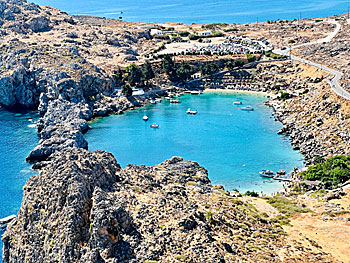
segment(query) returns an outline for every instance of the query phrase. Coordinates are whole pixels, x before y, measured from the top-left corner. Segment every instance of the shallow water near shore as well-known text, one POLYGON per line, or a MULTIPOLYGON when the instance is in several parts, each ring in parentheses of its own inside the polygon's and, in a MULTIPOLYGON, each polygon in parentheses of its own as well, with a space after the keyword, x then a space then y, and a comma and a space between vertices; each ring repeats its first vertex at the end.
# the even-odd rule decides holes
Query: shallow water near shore
MULTIPOLYGON (((26 163, 25 159, 28 154, 37 144, 39 140, 37 135, 34 121, 38 118, 38 114, 34 112, 10 112, 0 109, 0 157, 1 163, 0 186, 0 218, 2 218, 17 213, 22 201, 22 188, 28 178, 36 173, 32 170, 30 164, 26 163)), ((2 254, 2 242, 0 242, 0 248, 2 254)))
POLYGON ((90 125, 92 129, 86 134, 90 150, 102 149, 113 153, 119 163, 124 167, 130 163, 134 164, 155 165, 173 156, 180 156, 187 160, 196 161, 209 171, 209 177, 213 184, 223 184, 227 190, 239 189, 242 193, 248 190, 262 191, 267 194, 282 190, 282 184, 272 180, 263 178, 257 173, 264 168, 276 171, 282 169, 290 172, 295 166, 301 168, 303 164, 303 156, 297 151, 293 151, 288 138, 277 134, 282 125, 273 119, 273 110, 263 104, 268 99, 262 95, 205 93, 201 95, 186 95, 180 98, 180 104, 172 104, 164 101, 159 104, 146 106, 133 111, 129 111, 122 115, 108 117, 93 121, 90 125), (239 110, 241 106, 251 105, 255 110, 251 112, 239 110), (188 108, 199 111, 197 115, 189 115, 185 113, 188 108), (244 104, 240 106, 234 106, 231 102, 239 100, 244 104), (153 129, 149 126, 154 122, 161 126, 157 129, 153 129), (149 121, 145 122, 141 119, 144 114, 149 115, 149 121))

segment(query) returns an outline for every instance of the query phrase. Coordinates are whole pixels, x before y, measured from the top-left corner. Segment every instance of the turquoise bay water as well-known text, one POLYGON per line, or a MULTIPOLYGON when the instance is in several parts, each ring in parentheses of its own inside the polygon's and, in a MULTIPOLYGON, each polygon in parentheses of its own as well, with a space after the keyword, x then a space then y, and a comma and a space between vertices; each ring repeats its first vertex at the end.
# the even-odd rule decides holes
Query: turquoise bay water
POLYGON ((299 152, 293 151, 287 137, 277 135, 277 131, 281 128, 281 124, 272 118, 272 110, 262 103, 267 99, 261 96, 237 94, 208 94, 198 95, 186 95, 180 98, 181 104, 172 104, 165 102, 154 105, 149 105, 133 111, 128 111, 124 115, 112 116, 95 121, 90 125, 92 129, 86 134, 90 150, 102 149, 113 153, 120 164, 125 167, 128 163, 150 165, 155 165, 173 156, 180 156, 187 160, 197 161, 209 171, 209 176, 213 184, 223 184, 227 190, 237 189, 243 192, 247 190, 263 191, 267 193, 275 192, 281 189, 281 184, 271 180, 262 178, 258 173, 261 169, 270 169, 276 171, 283 169, 290 172, 294 167, 303 167, 303 158, 299 152), (250 112, 239 110, 239 106, 233 106, 232 102, 238 100, 242 101, 243 105, 252 105, 256 111, 250 112), (199 111, 195 116, 185 114, 188 108, 199 111), (160 125, 159 129, 150 129, 150 124, 155 122, 160 125), (151 118, 146 123, 141 119, 145 113, 151 118))
POLYGON ((199 0, 145 0, 141 1, 137 0, 104 0, 100 1, 86 0, 33 0, 37 4, 53 6, 71 14, 98 16, 113 18, 123 17, 123 20, 141 22, 183 22, 188 24, 195 23, 211 23, 216 22, 239 23, 256 22, 258 17, 260 21, 283 19, 294 19, 299 17, 299 13, 302 12, 302 17, 313 17, 328 16, 347 12, 348 0, 342 0, 268 0, 199 0))
MULTIPOLYGON (((36 173, 30 169, 31 165, 26 163, 25 159, 31 149, 33 149, 39 141, 33 121, 39 117, 36 113, 16 113, 10 112, 0 109, 0 158, 1 162, 0 185, 0 218, 8 216, 12 214, 17 214, 19 208, 22 200, 22 188, 29 177, 36 173)), ((2 253, 2 244, 0 241, 0 248, 2 253)))

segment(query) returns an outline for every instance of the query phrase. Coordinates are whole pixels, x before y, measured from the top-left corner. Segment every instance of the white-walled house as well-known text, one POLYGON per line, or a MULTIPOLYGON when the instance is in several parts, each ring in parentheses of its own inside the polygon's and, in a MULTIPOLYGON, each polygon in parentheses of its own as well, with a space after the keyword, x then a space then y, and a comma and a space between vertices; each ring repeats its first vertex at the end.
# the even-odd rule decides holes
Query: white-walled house
POLYGON ((161 30, 157 29, 151 29, 150 34, 153 35, 163 35, 163 32, 161 30))
POLYGON ((213 33, 211 32, 213 31, 200 31, 196 33, 199 35, 197 36, 207 36, 213 33))

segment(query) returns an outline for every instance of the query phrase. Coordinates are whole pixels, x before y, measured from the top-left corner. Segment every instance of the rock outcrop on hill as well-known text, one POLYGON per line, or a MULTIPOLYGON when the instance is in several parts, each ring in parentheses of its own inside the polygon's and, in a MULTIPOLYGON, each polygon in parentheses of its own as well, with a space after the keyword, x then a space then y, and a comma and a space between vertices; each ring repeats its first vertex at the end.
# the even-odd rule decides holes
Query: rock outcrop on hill
MULTIPOLYGON (((51 156, 49 160, 41 163, 42 168, 38 175, 31 177, 24 187, 23 200, 17 219, 8 228, 3 237, 4 247, 3 262, 125 262, 279 262, 280 250, 284 247, 282 229, 268 220, 262 218, 252 206, 232 197, 221 187, 211 185, 206 170, 195 162, 184 161, 178 156, 152 167, 129 165, 123 170, 111 154, 101 151, 91 152, 81 149, 70 149, 57 152, 51 156)), ((307 260, 323 259, 321 254, 312 254, 305 250, 290 246, 284 254, 291 260, 307 260)))

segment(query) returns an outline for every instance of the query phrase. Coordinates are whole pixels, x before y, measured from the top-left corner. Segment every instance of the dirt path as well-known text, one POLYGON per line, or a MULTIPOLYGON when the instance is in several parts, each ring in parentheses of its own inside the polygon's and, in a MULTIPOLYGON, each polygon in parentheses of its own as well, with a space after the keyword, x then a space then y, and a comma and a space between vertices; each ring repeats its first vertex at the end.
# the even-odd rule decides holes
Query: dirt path
POLYGON ((285 229, 291 237, 295 236, 296 232, 310 242, 314 247, 318 247, 323 251, 332 255, 333 257, 341 262, 348 263, 350 262, 350 222, 346 222, 342 220, 337 219, 324 221, 321 215, 311 213, 309 214, 300 214, 290 220, 293 227, 286 227, 285 229))

